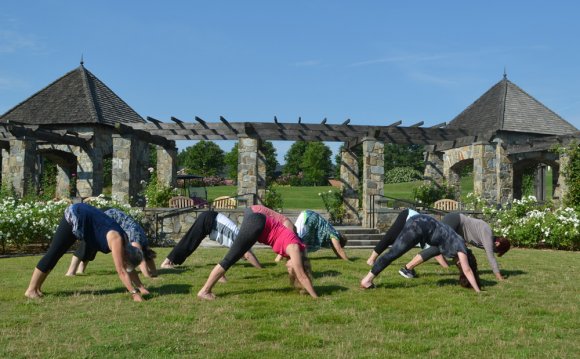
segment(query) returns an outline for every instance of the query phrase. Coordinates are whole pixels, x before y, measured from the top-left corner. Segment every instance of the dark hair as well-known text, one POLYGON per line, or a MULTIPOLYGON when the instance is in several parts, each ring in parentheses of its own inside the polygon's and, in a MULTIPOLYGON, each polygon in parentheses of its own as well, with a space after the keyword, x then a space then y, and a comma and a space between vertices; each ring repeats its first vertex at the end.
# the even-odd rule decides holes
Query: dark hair
MULTIPOLYGON (((478 271, 478 267, 476 258, 470 249, 468 249, 466 254, 468 258, 468 262, 471 269, 475 278, 477 284, 481 289, 481 284, 479 275, 478 271)), ((460 285, 465 288, 472 288, 472 287, 464 273, 461 264, 456 256, 455 261, 456 265, 460 271, 459 282, 460 285)))
POLYGON ((346 237, 341 233, 338 233, 338 239, 341 246, 343 248, 345 247, 348 241, 346 237))
POLYGON ((144 247, 143 249, 143 253, 145 260, 152 260, 156 258, 156 252, 148 247, 144 247))
POLYGON ((494 247, 494 252, 498 253, 499 257, 503 256, 511 247, 511 243, 510 243, 509 239, 508 239, 504 237, 495 237, 494 240, 494 246, 497 242, 499 244, 498 245, 494 247))

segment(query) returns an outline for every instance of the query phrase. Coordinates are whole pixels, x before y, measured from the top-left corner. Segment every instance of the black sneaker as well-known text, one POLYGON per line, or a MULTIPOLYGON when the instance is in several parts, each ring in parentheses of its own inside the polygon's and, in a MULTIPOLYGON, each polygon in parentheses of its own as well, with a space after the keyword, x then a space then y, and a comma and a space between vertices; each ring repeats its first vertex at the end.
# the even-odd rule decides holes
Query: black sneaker
POLYGON ((416 274, 414 270, 412 269, 410 270, 405 267, 403 267, 399 270, 399 274, 404 277, 410 279, 415 278, 416 276, 416 274))

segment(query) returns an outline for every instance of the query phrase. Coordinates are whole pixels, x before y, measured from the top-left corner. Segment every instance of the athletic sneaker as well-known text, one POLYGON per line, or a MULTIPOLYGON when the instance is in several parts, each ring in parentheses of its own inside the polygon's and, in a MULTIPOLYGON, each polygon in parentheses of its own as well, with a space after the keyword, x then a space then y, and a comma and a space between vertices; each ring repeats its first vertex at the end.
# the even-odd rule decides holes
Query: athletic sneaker
POLYGON ((399 270, 399 274, 404 277, 409 279, 414 278, 417 276, 414 270, 412 269, 410 270, 405 267, 403 267, 399 270))

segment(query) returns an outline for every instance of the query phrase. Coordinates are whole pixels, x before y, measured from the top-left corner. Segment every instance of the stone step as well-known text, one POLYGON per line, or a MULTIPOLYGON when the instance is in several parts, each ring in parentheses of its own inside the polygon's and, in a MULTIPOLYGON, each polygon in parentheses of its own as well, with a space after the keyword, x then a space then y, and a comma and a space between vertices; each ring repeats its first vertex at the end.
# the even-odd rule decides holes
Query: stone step
POLYGON ((335 229, 341 233, 348 236, 348 235, 355 234, 379 234, 379 230, 372 228, 366 228, 359 226, 334 226, 335 229))

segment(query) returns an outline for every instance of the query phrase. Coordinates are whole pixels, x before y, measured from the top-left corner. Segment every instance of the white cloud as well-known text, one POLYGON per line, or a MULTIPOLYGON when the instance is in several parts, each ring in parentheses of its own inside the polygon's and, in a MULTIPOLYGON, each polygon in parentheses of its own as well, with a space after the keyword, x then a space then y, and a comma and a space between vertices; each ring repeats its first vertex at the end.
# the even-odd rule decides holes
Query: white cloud
POLYGON ((8 30, 0 30, 0 53, 14 53, 22 49, 29 49, 36 50, 40 48, 40 47, 36 40, 31 36, 23 35, 14 31, 8 30))

